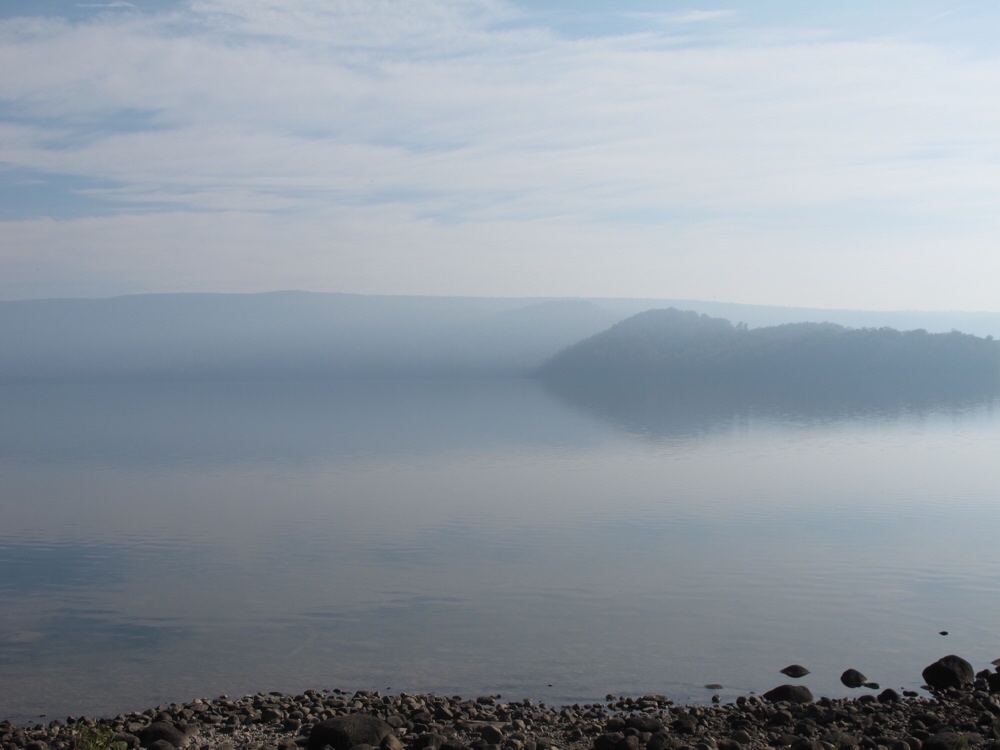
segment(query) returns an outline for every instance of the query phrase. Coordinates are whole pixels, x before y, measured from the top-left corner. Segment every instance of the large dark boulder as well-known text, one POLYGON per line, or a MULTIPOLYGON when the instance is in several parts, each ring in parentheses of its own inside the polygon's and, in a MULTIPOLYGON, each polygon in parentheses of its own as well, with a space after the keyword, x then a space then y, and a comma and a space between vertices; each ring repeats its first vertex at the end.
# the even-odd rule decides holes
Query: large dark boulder
POLYGON ((392 727, 380 718, 365 714, 351 714, 321 722, 313 726, 309 736, 307 750, 320 750, 328 744, 335 750, 349 750, 356 745, 368 744, 378 747, 383 739, 393 733, 392 727))
POLYGON ((781 685, 763 694, 763 698, 771 702, 810 703, 815 700, 811 692, 807 687, 800 685, 787 685, 781 685))
POLYGON ((948 688, 961 688, 974 682, 975 675, 971 664, 961 657, 954 655, 948 655, 929 665, 922 672, 922 676, 926 684, 934 690, 944 690, 948 688))

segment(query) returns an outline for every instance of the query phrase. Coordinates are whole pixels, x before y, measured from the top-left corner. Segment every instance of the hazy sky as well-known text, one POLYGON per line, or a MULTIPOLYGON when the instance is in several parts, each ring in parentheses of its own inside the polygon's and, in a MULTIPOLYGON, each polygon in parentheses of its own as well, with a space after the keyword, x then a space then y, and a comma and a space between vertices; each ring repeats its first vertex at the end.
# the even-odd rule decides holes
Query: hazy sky
POLYGON ((732 2, 529 0, 154 0, 106 1, 4 0, 0 5, 0 299, 171 291, 252 291, 287 289, 373 293, 664 297, 831 307, 1000 310, 1000 3, 917 0, 739 0, 732 2))

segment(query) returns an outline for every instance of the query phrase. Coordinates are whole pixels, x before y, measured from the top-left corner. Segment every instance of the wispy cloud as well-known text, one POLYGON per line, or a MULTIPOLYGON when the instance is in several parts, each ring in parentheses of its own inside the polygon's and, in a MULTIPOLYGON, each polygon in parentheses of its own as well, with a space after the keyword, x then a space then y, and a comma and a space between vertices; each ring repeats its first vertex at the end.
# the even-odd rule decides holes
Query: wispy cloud
POLYGON ((634 17, 663 24, 698 24, 732 18, 736 15, 735 9, 716 9, 714 10, 693 10, 678 12, 653 12, 633 13, 634 17))
MULTIPOLYGON (((922 41, 882 36, 849 39, 742 25, 744 11, 700 10, 649 15, 640 30, 578 38, 537 22, 514 5, 495 1, 195 0, 154 12, 88 15, 85 23, 50 17, 0 20, 0 68, 17 73, 0 77, 0 160, 24 174, 72 177, 76 194, 107 205, 103 216, 54 222, 33 218, 0 225, 6 255, 35 256, 35 268, 76 268, 78 278, 116 278, 122 291, 161 288, 280 285, 398 292, 624 294, 726 297, 751 301, 838 302, 830 279, 842 275, 843 289, 872 290, 842 258, 868 253, 867 271, 888 282, 888 245, 925 247, 961 233, 968 266, 983 262, 987 241, 1000 227, 993 208, 1000 197, 1000 105, 987 95, 1000 73, 1000 60, 922 41), (691 26, 706 27, 718 20, 732 26, 724 36, 681 45, 691 26), (513 257, 533 272, 531 282, 510 262, 513 257), (721 280, 719 267, 740 272, 721 280), (775 281, 766 269, 787 268, 775 281)), ((930 250, 912 254, 913 274, 935 273, 930 250)), ((0 297, 17 295, 18 275, 5 272, 0 297)))

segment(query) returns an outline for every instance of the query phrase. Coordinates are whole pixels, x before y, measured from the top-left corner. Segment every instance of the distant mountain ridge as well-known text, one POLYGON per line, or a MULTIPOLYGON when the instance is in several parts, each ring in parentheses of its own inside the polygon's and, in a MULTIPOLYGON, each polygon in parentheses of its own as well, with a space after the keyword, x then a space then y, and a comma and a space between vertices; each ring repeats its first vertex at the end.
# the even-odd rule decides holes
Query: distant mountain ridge
POLYGON ((692 384, 755 388, 795 387, 884 388, 1000 385, 1000 342, 957 332, 931 334, 924 330, 900 331, 888 327, 852 329, 831 323, 795 323, 754 329, 719 318, 672 308, 642 312, 561 351, 544 364, 539 373, 548 379, 583 378, 593 380, 655 379, 669 385, 692 384))
POLYGON ((1000 313, 874 313, 812 310, 693 301, 644 299, 400 297, 286 291, 255 294, 146 294, 103 299, 56 299, 0 302, 0 381, 67 381, 213 379, 308 379, 381 377, 504 376, 531 374, 556 352, 650 308, 678 307, 746 323, 750 328, 807 320, 837 322, 854 326, 904 326, 1000 335, 1000 313))
POLYGON ((0 303, 0 381, 67 381, 211 379, 308 379, 372 377, 501 376, 525 374, 561 347, 614 323, 621 316, 583 300, 518 300, 462 298, 406 298, 296 292, 275 292, 259 294, 184 294, 140 295, 94 300, 38 300, 0 303))

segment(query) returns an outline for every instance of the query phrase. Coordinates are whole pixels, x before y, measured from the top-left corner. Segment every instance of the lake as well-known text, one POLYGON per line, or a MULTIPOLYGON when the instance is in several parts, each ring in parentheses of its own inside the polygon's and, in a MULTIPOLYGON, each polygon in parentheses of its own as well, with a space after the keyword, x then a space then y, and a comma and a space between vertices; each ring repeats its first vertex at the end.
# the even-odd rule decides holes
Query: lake
POLYGON ((214 695, 330 688, 530 697, 554 704, 600 701, 607 694, 663 693, 682 702, 707 702, 715 691, 727 700, 789 681, 778 670, 796 661, 813 672, 801 681, 819 695, 847 695, 838 675, 851 666, 886 687, 917 689, 922 667, 948 653, 960 653, 979 671, 1000 655, 1000 397, 902 399, 831 397, 819 402, 689 394, 563 391, 528 380, 387 380, 321 383, 206 383, 1 386, 0 398, 0 717, 24 721, 107 714, 214 695))

